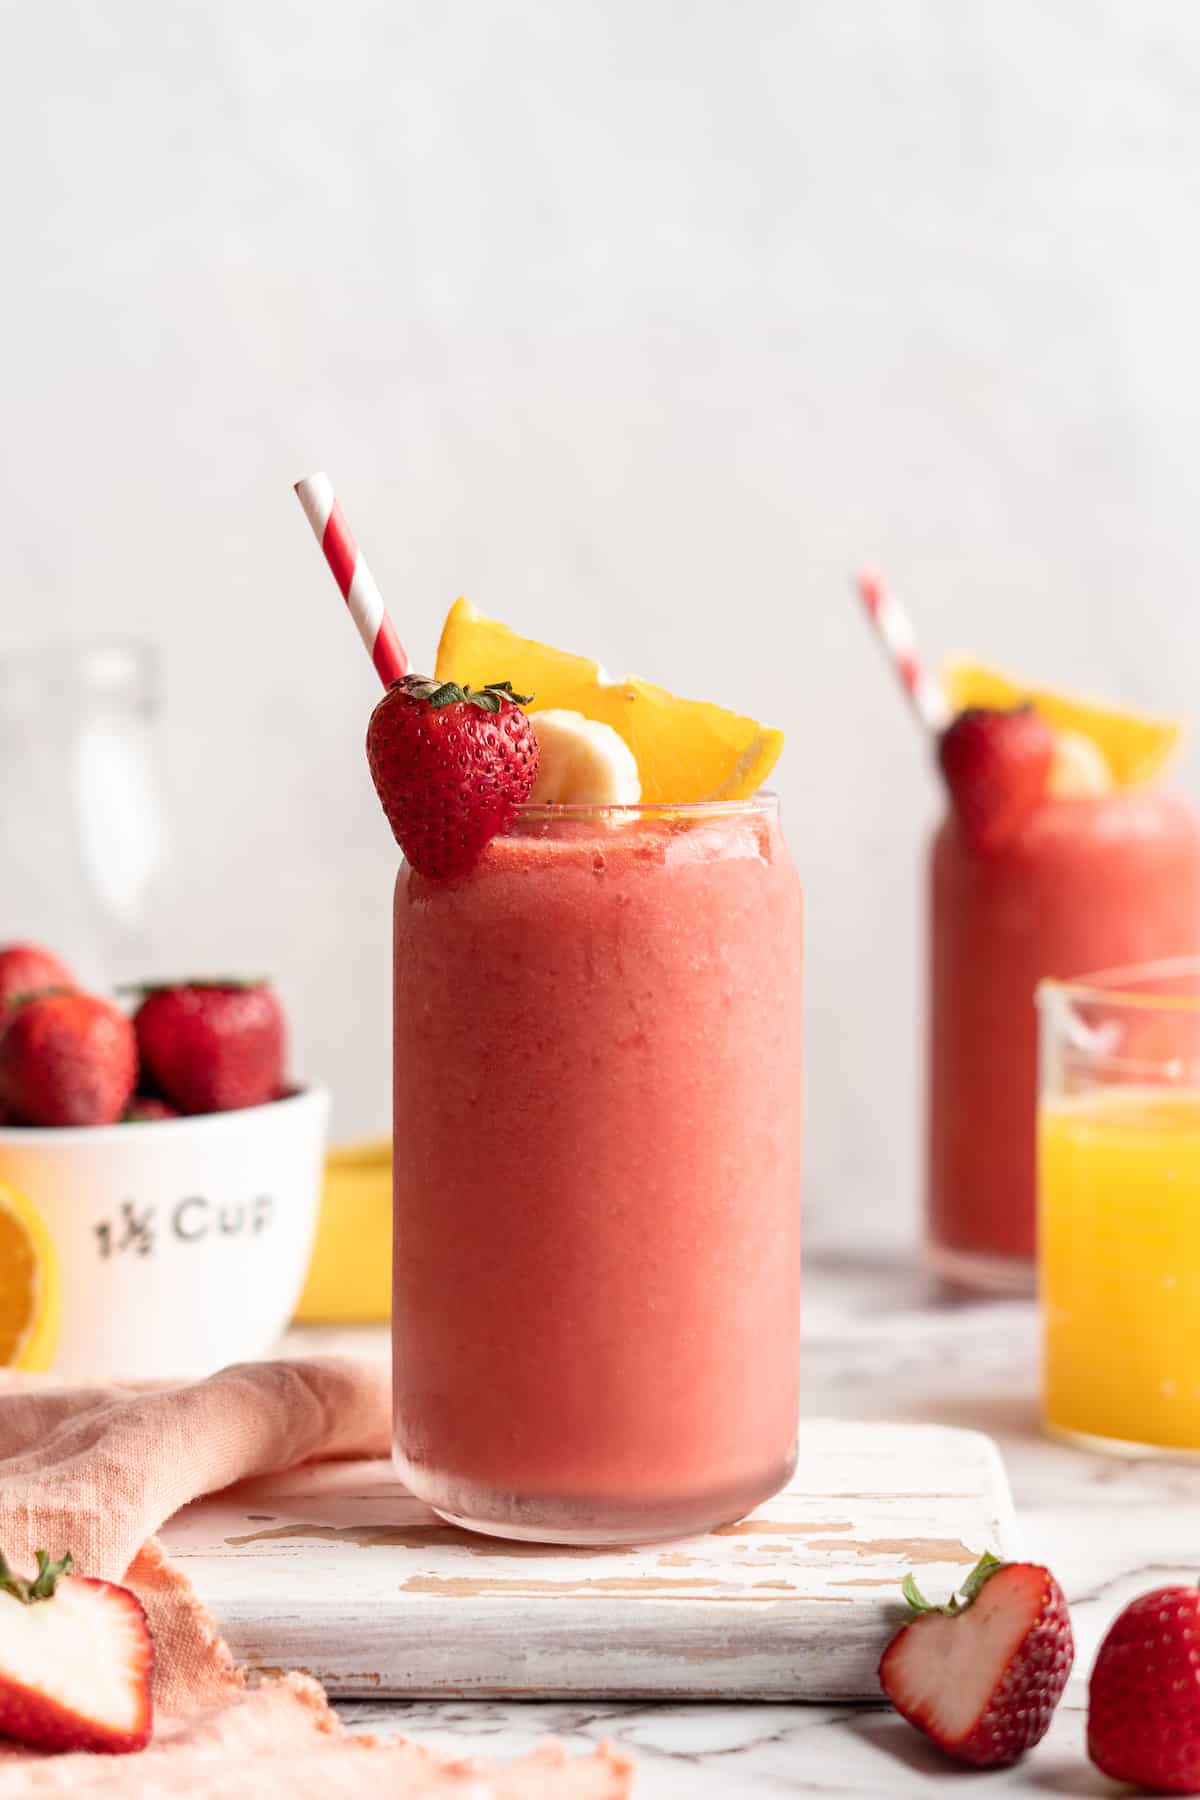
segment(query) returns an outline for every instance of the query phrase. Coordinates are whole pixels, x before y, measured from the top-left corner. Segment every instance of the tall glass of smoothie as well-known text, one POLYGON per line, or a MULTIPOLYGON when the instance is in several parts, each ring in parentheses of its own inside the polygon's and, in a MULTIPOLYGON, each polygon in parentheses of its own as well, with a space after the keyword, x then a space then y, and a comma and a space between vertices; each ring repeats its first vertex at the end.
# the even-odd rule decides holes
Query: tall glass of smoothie
POLYGON ((681 808, 528 806, 464 881, 436 883, 402 866, 395 893, 395 1449, 404 1482, 448 1519, 488 1533, 570 1543, 641 1541, 690 1534, 741 1516, 784 1484, 793 1466, 797 1422, 801 1027, 801 892, 771 797, 681 808))
POLYGON ((403 859, 394 894, 394 1457, 411 1491, 458 1525, 499 1536, 583 1545, 643 1542, 697 1533, 740 1517, 785 1484, 794 1465, 798 1413, 802 902, 773 797, 760 791, 782 749, 782 734, 717 703, 689 701, 631 676, 614 682, 594 662, 525 639, 459 600, 445 622, 432 679, 415 673, 323 472, 298 482, 296 492, 385 690, 368 723, 366 749, 373 782, 403 859))
POLYGON ((1025 689, 969 664, 949 681, 959 714, 942 741, 942 763, 950 778, 952 804, 932 843, 929 890, 928 1252, 933 1268, 952 1281, 983 1288, 1030 1292, 1035 1282, 1037 1039, 1035 991, 1043 978, 1067 980, 1087 970, 1200 952, 1200 820, 1185 799, 1156 785, 1156 776, 1179 734, 1176 726, 1025 689), (1044 733, 1042 780, 1026 789, 997 833, 978 830, 981 818, 1019 788, 1019 735, 1029 750, 1035 729, 1044 733), (968 754, 947 766, 949 735, 963 719, 968 754))
POLYGON ((377 707, 367 744, 376 783, 404 854, 394 898, 394 1442, 396 1463, 410 1490, 455 1524, 499 1536, 578 1544, 645 1542, 696 1533, 740 1517, 784 1484, 794 1465, 798 1402, 802 894, 772 796, 758 791, 782 738, 719 706, 690 702, 517 637, 460 602, 446 623, 434 679, 406 678, 377 707), (486 845, 465 843, 476 807, 487 813, 486 845), (510 774, 528 783, 520 805, 502 805, 510 774))

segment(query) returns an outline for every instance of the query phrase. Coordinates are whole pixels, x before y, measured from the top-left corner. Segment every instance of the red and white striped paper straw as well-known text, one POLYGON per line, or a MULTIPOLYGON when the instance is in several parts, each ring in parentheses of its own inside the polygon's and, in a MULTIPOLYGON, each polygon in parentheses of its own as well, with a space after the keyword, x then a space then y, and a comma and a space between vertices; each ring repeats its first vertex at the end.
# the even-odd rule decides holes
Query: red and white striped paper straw
POLYGON ((935 734, 944 729, 950 720, 950 708, 940 681, 926 667, 920 656, 913 628, 906 612, 877 574, 862 570, 856 577, 857 590, 881 643, 902 687, 920 722, 929 733, 935 734))
POLYGON ((381 680, 386 687, 407 673, 410 664, 379 590, 347 524, 326 473, 317 472, 294 484, 296 493, 381 680))

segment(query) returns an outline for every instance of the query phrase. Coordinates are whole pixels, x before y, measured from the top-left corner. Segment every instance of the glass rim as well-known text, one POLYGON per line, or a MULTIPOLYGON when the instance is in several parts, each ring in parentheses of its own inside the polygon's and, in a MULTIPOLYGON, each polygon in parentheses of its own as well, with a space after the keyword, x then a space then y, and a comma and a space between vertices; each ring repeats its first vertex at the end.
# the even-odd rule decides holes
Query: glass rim
POLYGON ((523 802, 517 808, 517 821, 583 821, 595 817, 653 818, 682 815, 690 819, 721 816, 751 816, 778 810, 779 798, 775 790, 765 789, 746 799, 710 799, 686 802, 597 803, 523 802))
POLYGON ((1200 1013, 1200 955, 1186 955, 1113 967, 1070 979, 1045 978, 1038 983, 1034 994, 1037 1004, 1065 998, 1079 1002, 1151 1011, 1200 1013), (1137 984, 1169 981, 1188 977, 1196 983, 1195 993, 1157 993, 1137 984))

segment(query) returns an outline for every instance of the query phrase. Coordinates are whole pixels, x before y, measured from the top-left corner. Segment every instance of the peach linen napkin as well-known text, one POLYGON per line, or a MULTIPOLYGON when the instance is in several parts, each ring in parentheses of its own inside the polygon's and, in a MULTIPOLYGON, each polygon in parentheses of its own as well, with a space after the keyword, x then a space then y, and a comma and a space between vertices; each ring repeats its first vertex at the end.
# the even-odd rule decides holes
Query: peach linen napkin
POLYGON ((186 1502, 238 1481, 316 1460, 387 1455, 391 1430, 387 1371, 374 1364, 332 1358, 235 1366, 203 1382, 182 1386, 66 1388, 52 1378, 0 1373, 0 1547, 16 1568, 33 1568, 35 1550, 72 1551, 79 1572, 128 1583, 147 1609, 156 1644, 154 1740, 146 1751, 132 1756, 48 1755, 0 1745, 0 1800, 29 1796, 119 1796, 121 1800, 230 1800, 331 1800, 449 1796, 461 1800, 621 1800, 632 1791, 630 1764, 605 1746, 587 1757, 570 1757, 551 1744, 514 1763, 451 1759, 399 1738, 350 1737, 335 1715, 318 1683, 299 1673, 257 1678, 240 1669, 185 1578, 151 1535, 186 1502))

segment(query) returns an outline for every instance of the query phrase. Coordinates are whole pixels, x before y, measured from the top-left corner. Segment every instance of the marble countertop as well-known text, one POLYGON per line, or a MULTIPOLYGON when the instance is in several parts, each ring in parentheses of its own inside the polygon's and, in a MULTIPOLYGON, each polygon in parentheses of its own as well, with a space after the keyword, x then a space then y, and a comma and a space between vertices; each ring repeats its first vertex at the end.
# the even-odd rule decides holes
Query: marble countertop
MULTIPOLYGON (((970 1778, 973 1792, 1104 1797, 1123 1792, 1096 1773, 1084 1756, 1086 1677, 1097 1643, 1116 1612, 1137 1593, 1170 1580, 1196 1580, 1200 1550, 1200 1464, 1147 1457, 1105 1459, 1052 1442, 1040 1430, 1037 1409, 1036 1319, 1032 1303, 949 1298, 920 1273, 905 1250, 811 1249, 806 1265, 803 1411, 809 1416, 942 1422, 983 1429, 998 1442, 1009 1473, 1029 1554, 1054 1568, 1070 1600, 1077 1641, 1076 1670, 1047 1740, 1016 1769, 970 1778)), ((400 1731, 457 1752, 515 1755, 550 1734, 578 1748, 605 1737, 636 1753, 639 1800, 798 1795, 899 1796, 930 1793, 966 1780, 887 1708, 769 1705, 362 1701, 341 1703, 338 1709, 354 1731, 400 1731)))

